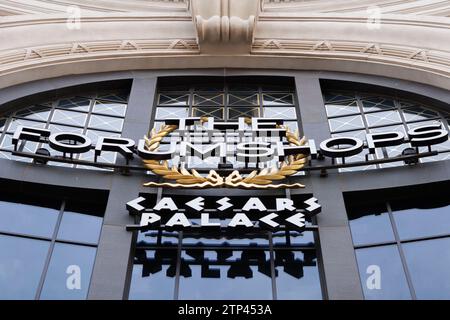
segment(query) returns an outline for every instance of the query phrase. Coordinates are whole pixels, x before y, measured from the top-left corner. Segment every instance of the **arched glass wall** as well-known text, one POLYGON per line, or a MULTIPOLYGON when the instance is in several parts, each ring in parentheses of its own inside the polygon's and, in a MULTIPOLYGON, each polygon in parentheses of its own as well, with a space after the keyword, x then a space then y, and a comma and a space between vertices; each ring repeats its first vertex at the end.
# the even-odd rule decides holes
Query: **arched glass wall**
MULTIPOLYGON (((442 123, 444 129, 449 130, 450 112, 443 111, 421 103, 391 96, 386 96, 361 92, 347 91, 324 91, 324 100, 329 126, 333 137, 340 137, 347 136, 364 139, 366 133, 371 133, 387 131, 399 131, 405 134, 409 130, 418 126, 437 123, 442 123)), ((381 159, 401 155, 403 149, 410 147, 409 143, 398 146, 378 148, 375 155, 376 159, 381 159)), ((446 151, 436 156, 419 159, 423 162, 446 160, 450 159, 450 140, 441 144, 433 146, 433 150, 446 151)), ((340 171, 347 171, 364 170, 397 166, 403 165, 402 161, 382 164, 342 169, 340 171)), ((346 162, 365 161, 364 154, 346 158, 346 162)), ((374 155, 370 155, 369 159, 374 159, 374 155)), ((425 147, 418 150, 425 151, 425 147)))
MULTIPOLYGON (((71 96, 46 102, 29 105, 19 108, 12 112, 5 113, 0 119, 0 157, 29 162, 33 160, 10 155, 13 149, 12 138, 13 133, 18 126, 23 126, 48 129, 53 133, 67 132, 87 135, 95 145, 99 136, 110 137, 120 137, 128 102, 128 91, 117 91, 71 96)), ((111 152, 104 152, 99 158, 100 162, 114 163, 116 158, 115 154, 111 152)), ((27 142, 24 146, 23 152, 34 153, 42 145, 34 142, 27 142)), ((91 151, 80 155, 74 155, 74 159, 93 161, 95 151, 91 151)), ((72 167, 76 165, 56 162, 48 162, 53 165, 72 167)), ((52 156, 63 155, 53 151, 52 156)), ((93 168, 85 166, 77 165, 78 168, 93 168)))

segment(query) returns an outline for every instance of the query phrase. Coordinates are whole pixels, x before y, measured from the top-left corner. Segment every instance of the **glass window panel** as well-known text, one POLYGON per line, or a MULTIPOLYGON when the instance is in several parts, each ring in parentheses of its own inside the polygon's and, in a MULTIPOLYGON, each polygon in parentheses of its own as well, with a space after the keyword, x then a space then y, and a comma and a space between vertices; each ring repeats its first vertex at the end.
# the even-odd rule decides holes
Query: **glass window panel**
POLYGON ((44 267, 50 243, 49 241, 32 240, 24 238, 0 235, 0 299, 4 300, 19 299, 34 299, 44 267))
POLYGON ((266 106, 280 106, 293 105, 294 103, 294 99, 293 94, 289 93, 284 93, 278 94, 273 93, 269 94, 263 94, 263 105, 266 106))
POLYGON ((354 94, 349 92, 328 92, 324 94, 324 99, 326 103, 336 103, 344 101, 354 100, 356 99, 354 94))
POLYGON ((450 233, 450 206, 445 200, 438 202, 428 198, 427 201, 414 201, 412 198, 405 201, 391 201, 394 219, 398 230, 399 236, 401 240, 423 237, 441 235, 450 233))
POLYGON ((6 128, 7 123, 8 119, 9 118, 1 118, 0 116, 0 132, 4 131, 6 128))
POLYGON ((29 235, 45 237, 52 237, 56 224, 59 212, 60 211, 54 209, 18 203, 0 201, 0 230, 6 232, 21 233, 29 235))
POLYGON ((126 112, 127 105, 123 103, 119 103, 109 102, 100 100, 97 100, 94 105, 93 112, 101 114, 109 115, 118 116, 124 117, 126 112))
POLYGON ((89 98, 79 97, 73 97, 71 98, 63 99, 59 100, 57 107, 59 108, 87 112, 89 111, 90 105, 91 100, 89 98))
MULTIPOLYGON (((13 144, 12 143, 12 135, 6 134, 4 137, 2 142, 0 148, 9 150, 13 150, 14 148, 13 144)), ((22 152, 31 153, 35 153, 37 149, 38 143, 34 142, 26 141, 22 150, 21 149, 22 152)), ((32 160, 33 159, 29 158, 14 156, 9 152, 0 152, 1 157, 5 157, 4 158, 27 162, 31 162, 32 160)), ((18 144, 19 149, 22 143, 18 144)))
POLYGON ((179 107, 163 108, 159 107, 156 111, 156 119, 164 119, 183 118, 188 117, 188 108, 177 108, 179 107))
MULTIPOLYGON (((314 251, 310 250, 305 252, 299 251, 291 252, 283 251, 283 261, 278 261, 282 259, 275 259, 276 267, 278 274, 276 278, 277 294, 277 298, 283 300, 318 300, 322 299, 319 273, 317 265, 316 256, 314 251)), ((281 251, 275 251, 276 258, 281 251)))
POLYGON ((44 300, 49 299, 62 300, 79 299, 86 299, 87 295, 96 252, 96 248, 91 247, 67 244, 60 243, 56 243, 53 250, 49 266, 44 283, 40 298, 44 300), (80 288, 75 287, 71 276, 74 277, 80 275, 80 288))
POLYGON ((75 127, 60 125, 54 124, 50 124, 48 127, 49 130, 53 133, 65 132, 82 134, 84 129, 75 127))
MULTIPOLYGON (((450 152, 445 152, 432 157, 421 158, 420 161, 421 162, 439 161, 446 160, 450 159, 450 152)), ((440 144, 432 146, 432 150, 445 151, 449 151, 450 149, 450 140, 448 140, 440 144)), ((419 152, 424 152, 428 151, 428 147, 419 147, 419 152)))
POLYGON ((52 118, 52 122, 83 127, 85 124, 87 118, 87 114, 78 112, 75 112, 63 110, 55 110, 52 118))
POLYGON ((389 300, 396 299, 400 300, 411 299, 410 293, 396 244, 388 246, 359 249, 355 250, 359 269, 360 277, 365 299, 370 300, 389 300), (374 270, 381 276, 379 289, 374 286, 373 280, 374 270))
MULTIPOLYGON (((340 173, 341 172, 348 172, 364 170, 372 170, 377 168, 376 165, 366 165, 364 166, 359 166, 343 168, 338 169, 340 173)), ((347 157, 345 159, 345 163, 350 163, 355 162, 366 161, 365 155, 358 154, 353 156, 347 157)), ((369 160, 374 160, 375 158, 371 153, 368 157, 369 160)), ((337 158, 336 161, 337 164, 341 164, 342 162, 341 158, 337 158)))
POLYGON ((357 115, 353 116, 349 116, 330 119, 329 120, 330 129, 333 131, 341 131, 364 128, 364 124, 361 115, 357 115))
MULTIPOLYGON (((314 232, 312 231, 305 231, 301 232, 293 231, 289 231, 289 233, 290 243, 296 245, 300 245, 309 247, 314 246, 314 232)), ((283 246, 287 244, 286 236, 286 232, 284 231, 276 231, 278 232, 273 232, 272 235, 273 242, 275 246, 283 246)))
POLYGON ((162 300, 170 300, 174 298, 175 277, 168 275, 169 268, 174 269, 176 260, 176 250, 160 250, 158 254, 154 251, 150 251, 136 250, 135 261, 133 266, 129 297, 130 300, 162 300))
POLYGON ((267 118, 272 118, 291 119, 296 119, 296 114, 295 107, 264 107, 264 117, 267 118))
POLYGON ((206 251, 205 256, 208 260, 203 260, 205 264, 203 275, 201 264, 183 251, 182 256, 186 263, 185 269, 190 268, 192 276, 188 277, 180 276, 180 284, 179 299, 192 299, 196 300, 201 299, 213 300, 220 299, 228 300, 259 299, 272 299, 272 290, 270 274, 270 268, 269 253, 262 251, 259 259, 251 260, 243 259, 243 253, 235 250, 230 258, 219 257, 216 253, 206 251), (218 278, 207 277, 206 275, 214 273, 220 277, 218 278), (269 275, 262 273, 263 272, 269 271, 269 275), (219 259, 222 263, 216 263, 219 259), (264 267, 258 267, 259 264, 264 267))
POLYGON ((57 239, 60 240, 97 244, 100 234, 103 218, 95 216, 86 214, 82 214, 74 212, 64 212, 58 232, 57 239))
POLYGON ((119 137, 122 135, 118 133, 113 133, 105 131, 91 130, 87 130, 86 132, 86 136, 88 136, 91 140, 94 145, 97 141, 99 137, 119 137))
POLYGON ((387 210, 386 205, 382 203, 370 203, 369 202, 359 205, 347 205, 347 211, 354 245, 364 245, 391 241, 395 240, 389 217, 387 210))
POLYGON ((161 93, 158 97, 158 105, 165 106, 187 106, 188 104, 189 98, 189 94, 180 94, 182 95, 176 94, 165 94, 161 93))
POLYGON ((423 126, 434 124, 440 124, 442 128, 445 128, 445 125, 439 120, 428 120, 428 121, 412 123, 408 123, 407 125, 408 129, 411 129, 423 126))
POLYGON ((222 107, 193 107, 192 110, 192 116, 195 117, 212 117, 216 119, 223 120, 224 118, 224 113, 225 109, 222 107))
POLYGON ((392 125, 392 124, 401 122, 401 119, 399 114, 397 110, 392 110, 394 111, 386 111, 367 114, 365 115, 368 125, 372 127, 373 126, 377 126, 392 125))
POLYGON ((15 117, 17 117, 34 120, 42 121, 46 122, 48 120, 51 110, 51 108, 47 106, 41 106, 37 105, 35 106, 31 106, 20 110, 15 113, 15 117))
POLYGON ((223 93, 218 93, 216 94, 194 94, 193 97, 193 105, 198 106, 222 106, 224 103, 224 97, 223 93))
POLYGON ((350 101, 337 102, 330 104, 326 104, 325 106, 328 118, 329 117, 348 115, 360 113, 360 110, 355 99, 350 101))
POLYGON ((14 132, 17 128, 19 126, 23 126, 37 128, 44 128, 46 124, 45 122, 29 121, 31 120, 20 119, 12 118, 14 119, 11 119, 7 132, 14 132))
POLYGON ((450 238, 439 239, 407 243, 403 244, 403 248, 407 265, 409 270, 416 295, 418 299, 450 299, 450 238))
POLYGON ((418 121, 422 121, 437 118, 439 117, 439 114, 433 110, 420 107, 411 107, 409 108, 404 108, 402 109, 403 115, 405 119, 407 122, 418 121))
MULTIPOLYGON (((240 245, 245 246, 251 244, 268 246, 269 245, 267 233, 247 233, 241 236, 231 235, 220 235, 208 237, 203 234, 196 232, 191 232, 185 231, 183 234, 183 245, 189 244, 189 245, 201 243, 205 245, 221 245, 225 246, 232 245, 240 245)), ((222 219, 220 223, 227 224, 225 223, 231 219, 222 219)), ((210 219, 213 221, 219 221, 216 219, 210 219)))
POLYGON ((332 137, 351 137, 360 139, 363 141, 365 140, 366 136, 366 131, 364 130, 356 130, 354 131, 344 132, 333 134, 332 133, 332 137))
POLYGON ((378 97, 369 97, 371 98, 366 98, 362 99, 362 107, 364 112, 383 111, 381 110, 394 109, 395 105, 394 101, 388 98, 378 97))
POLYGON ((259 95, 256 93, 231 93, 229 94, 228 95, 228 105, 231 106, 259 106, 259 95))
POLYGON ((98 99, 106 100, 116 102, 126 103, 128 99, 128 95, 126 94, 111 93, 107 94, 100 94, 98 95, 98 99))
POLYGON ((231 120, 235 120, 239 118, 240 117, 259 117, 260 111, 259 107, 228 107, 228 119, 231 120))
POLYGON ((116 118, 104 116, 95 115, 91 115, 89 123, 89 127, 92 129, 108 130, 113 131, 119 132, 122 131, 123 124, 124 120, 121 118, 116 118))

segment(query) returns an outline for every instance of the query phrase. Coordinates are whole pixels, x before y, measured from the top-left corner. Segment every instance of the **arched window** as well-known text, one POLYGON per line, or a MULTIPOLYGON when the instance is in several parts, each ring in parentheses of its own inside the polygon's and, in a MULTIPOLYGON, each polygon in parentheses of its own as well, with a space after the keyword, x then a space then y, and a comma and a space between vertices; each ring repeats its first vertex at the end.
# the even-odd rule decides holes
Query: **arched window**
MULTIPOLYGON (((6 112, 0 116, 0 157, 22 161, 31 162, 30 158, 17 157, 10 153, 13 149, 12 136, 17 126, 23 126, 49 129, 52 133, 67 132, 87 135, 95 145, 99 136, 114 137, 120 137, 128 102, 128 91, 116 91, 68 96, 58 99, 17 108, 13 111, 6 112)), ((23 152, 33 153, 43 146, 39 143, 28 141, 24 146, 23 152)), ((103 152, 99 160, 100 162, 114 163, 117 155, 112 152, 103 152)), ((82 160, 94 160, 94 150, 73 157, 82 160)), ((50 162, 48 164, 69 167, 94 168, 68 163, 50 162)), ((52 156, 58 156, 57 151, 52 151, 52 156)))
MULTIPOLYGON (((348 91, 326 91, 323 96, 330 129, 333 137, 348 136, 363 139, 366 133, 389 131, 399 131, 405 133, 415 127, 435 123, 441 123, 444 129, 449 130, 450 112, 443 111, 422 103, 395 97, 348 91)), ((421 158, 419 162, 426 162, 450 159, 450 140, 441 144, 433 146, 433 150, 446 151, 432 157, 421 158)), ((378 159, 400 155, 405 148, 410 147, 409 143, 403 145, 377 149, 375 156, 378 159)), ((389 163, 350 168, 339 170, 344 171, 366 170, 404 165, 402 161, 389 163)), ((365 161, 364 154, 348 157, 345 162, 365 161)), ((374 159, 373 155, 369 155, 369 159, 374 159)), ((418 151, 426 151, 424 147, 418 151)))

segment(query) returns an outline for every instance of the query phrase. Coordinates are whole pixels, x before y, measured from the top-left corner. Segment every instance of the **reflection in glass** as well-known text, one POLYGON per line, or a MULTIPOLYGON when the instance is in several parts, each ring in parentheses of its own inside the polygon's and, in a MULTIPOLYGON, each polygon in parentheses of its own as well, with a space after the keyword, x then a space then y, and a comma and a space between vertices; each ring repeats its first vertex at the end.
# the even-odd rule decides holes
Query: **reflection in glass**
POLYGON ((161 250, 158 252, 150 250, 146 251, 138 249, 135 253, 130 289, 129 298, 131 300, 137 300, 141 299, 145 300, 160 299, 166 300, 169 299, 173 299, 175 282, 174 271, 176 267, 176 250, 161 250))
POLYGON ((16 237, 0 235, 0 299, 34 299, 35 297, 49 248, 50 242, 46 241, 34 240, 16 237))
POLYGON ((400 115, 399 115, 398 111, 394 110, 395 111, 386 111, 367 114, 366 113, 366 118, 367 122, 370 127, 375 126, 381 126, 390 125, 396 123, 400 123, 401 121, 400 115))
POLYGON ((193 97, 193 105, 198 106, 222 106, 224 103, 224 97, 223 93, 217 93, 215 94, 194 94, 193 97))
POLYGON ((366 98, 362 99, 362 105, 364 112, 371 112, 378 111, 395 108, 395 104, 393 100, 381 97, 369 97, 371 98, 366 98))
POLYGON ((188 106, 189 94, 180 94, 182 95, 174 94, 159 94, 158 99, 158 105, 165 106, 188 106))
POLYGON ((347 115, 355 114, 360 112, 359 108, 356 101, 352 100, 350 101, 346 101, 331 103, 327 103, 325 106, 328 117, 340 116, 347 115))
POLYGON ((364 128, 364 126, 362 118, 359 114, 354 116, 349 116, 330 119, 329 120, 330 129, 333 131, 340 131, 358 129, 364 128))
POLYGON ((53 114, 52 121, 52 122, 56 122, 64 124, 78 126, 83 127, 87 118, 87 114, 78 112, 75 112, 63 110, 55 110, 53 114))
POLYGON ((357 205, 348 205, 347 210, 354 245, 361 245, 379 243, 383 242, 394 241, 394 235, 385 203, 377 203, 373 204, 367 203, 361 206, 357 205))
POLYGON ((415 242, 407 243, 403 244, 403 247, 406 261, 412 280, 416 295, 418 299, 450 299, 450 238, 439 239, 415 242))
POLYGON ((74 245, 60 243, 56 243, 52 255, 40 298, 43 299, 56 299, 60 300, 75 299, 86 299, 88 290, 96 252, 96 248, 74 245), (80 280, 80 286, 77 285, 78 279, 80 280))
POLYGON ((90 107, 90 99, 81 97, 73 97, 71 98, 63 99, 59 101, 58 106, 58 108, 62 108, 67 109, 79 111, 88 112, 90 107))
POLYGON ((155 118, 158 119, 169 119, 180 118, 184 118, 188 116, 188 108, 182 107, 183 108, 177 107, 173 107, 169 108, 157 108, 155 118))
POLYGON ((74 241, 79 242, 83 242, 88 243, 97 244, 100 235, 100 231, 102 226, 102 219, 101 217, 73 212, 64 212, 59 229, 57 237, 58 240, 74 241))
POLYGON ((259 107, 229 107, 228 110, 228 119, 231 120, 236 120, 240 117, 259 117, 260 111, 259 107))
POLYGON ((6 232, 19 233, 36 236, 51 238, 53 234, 58 216, 59 211, 54 209, 17 203, 0 201, 0 231, 6 232))
POLYGON ((409 199, 404 203, 395 201, 392 204, 394 218, 398 231, 401 240, 439 235, 448 234, 450 229, 450 206, 448 205, 448 201, 433 204, 424 202, 422 203, 409 199))
POLYGON ((365 299, 370 300, 387 300, 396 299, 400 300, 407 299, 411 299, 411 297, 404 272, 396 244, 388 246, 376 247, 355 250, 359 269, 361 283, 363 288, 365 299), (380 276, 379 286, 377 286, 377 276, 380 276))
POLYGON ((104 116, 95 115, 91 115, 91 117, 89 123, 89 127, 93 129, 107 130, 119 132, 122 131, 123 123, 124 122, 123 118, 116 118, 104 116))
POLYGON ((263 94, 263 105, 266 106, 278 106, 293 105, 294 102, 293 97, 294 99, 293 94, 289 93, 280 93, 282 94, 275 93, 271 93, 269 94, 263 94))
POLYGON ((315 252, 314 250, 290 252, 292 251, 283 251, 275 251, 275 260, 277 276, 276 280, 277 290, 277 298, 285 300, 318 300, 322 299, 322 295, 321 291, 319 273, 317 265, 315 252))
POLYGON ((207 300, 224 299, 234 300, 239 299, 272 299, 272 291, 270 273, 269 253, 262 251, 240 251, 218 252, 218 253, 199 250, 193 250, 189 255, 186 251, 182 251, 182 258, 185 262, 185 268, 189 268, 191 272, 191 276, 180 277, 180 286, 179 299, 203 299, 207 300))
POLYGON ((123 103, 116 103, 104 101, 96 101, 93 110, 93 112, 107 115, 111 115, 123 117, 125 116, 126 110, 127 105, 123 103))
POLYGON ((290 119, 296 119, 296 115, 295 108, 293 107, 264 107, 264 117, 269 118, 290 119))
POLYGON ((47 106, 41 106, 37 105, 35 106, 31 106, 20 110, 15 113, 15 117, 23 118, 28 119, 46 122, 49 116, 51 111, 51 107, 47 106))

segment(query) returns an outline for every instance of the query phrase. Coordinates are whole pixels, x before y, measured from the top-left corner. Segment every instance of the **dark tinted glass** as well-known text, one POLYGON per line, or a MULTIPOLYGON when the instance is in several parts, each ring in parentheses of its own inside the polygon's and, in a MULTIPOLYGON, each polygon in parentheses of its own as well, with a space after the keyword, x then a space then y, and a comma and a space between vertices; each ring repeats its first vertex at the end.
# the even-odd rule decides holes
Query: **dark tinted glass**
POLYGON ((407 239, 447 234, 450 234, 450 200, 445 198, 439 199, 427 197, 426 199, 418 201, 410 198, 403 201, 393 201, 391 204, 394 218, 399 235, 402 240, 407 239))
POLYGON ((179 299, 203 299, 207 300, 224 299, 232 300, 241 299, 272 299, 272 290, 270 274, 267 274, 267 268, 258 267, 258 264, 263 265, 270 265, 268 252, 260 251, 259 258, 254 258, 254 263, 246 259, 242 252, 234 251, 232 255, 226 258, 219 256, 214 252, 205 251, 203 260, 204 266, 203 266, 184 251, 181 256, 186 265, 184 268, 189 268, 192 276, 180 276, 180 286, 179 299))
POLYGON ((59 212, 58 210, 42 207, 24 204, 10 202, 0 201, 0 230, 6 232, 21 233, 31 235, 52 238, 59 212))
POLYGON ((450 238, 432 240, 415 242, 403 244, 403 248, 405 255, 407 265, 410 272, 414 288, 418 299, 450 299, 450 238))
POLYGON ((73 299, 86 299, 90 281, 90 278, 95 258, 96 248, 59 243, 56 242, 52 255, 41 295, 41 299, 56 299, 60 300, 73 299), (79 287, 76 281, 79 281, 79 287))
POLYGON ((371 300, 404 299, 411 299, 410 293, 397 247, 394 244, 389 246, 375 247, 356 250, 356 255, 359 268, 361 283, 363 288, 365 299, 371 300), (373 278, 376 274, 380 274, 380 285, 379 289, 373 286, 372 283, 373 278), (369 267, 374 266, 379 269, 379 273, 372 271, 369 267))
POLYGON ((102 218, 95 216, 73 212, 64 212, 59 229, 57 239, 60 240, 83 242, 97 244, 99 237, 102 225, 102 218))
POLYGON ((394 235, 385 203, 372 203, 368 202, 364 204, 359 204, 347 205, 347 210, 353 241, 355 245, 362 245, 390 241, 394 241, 394 235))
POLYGON ((317 300, 322 299, 319 274, 316 261, 315 252, 313 250, 303 252, 299 251, 295 252, 283 251, 276 251, 276 268, 278 275, 276 279, 277 293, 277 298, 285 300, 317 300))
POLYGON ((154 251, 150 251, 136 250, 135 257, 135 263, 133 266, 132 276, 130 288, 129 299, 134 300, 144 300, 165 299, 163 300, 173 299, 174 295, 176 259, 176 250, 162 250, 158 252, 154 251))
POLYGON ((50 243, 49 241, 34 240, 17 237, 0 235, 0 299, 34 299, 43 270, 50 243))

